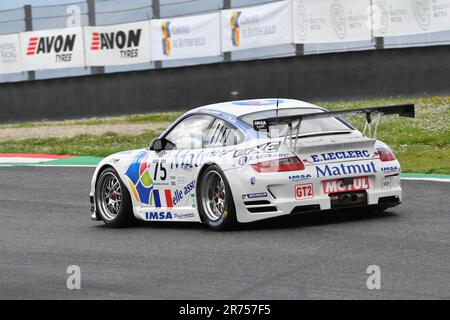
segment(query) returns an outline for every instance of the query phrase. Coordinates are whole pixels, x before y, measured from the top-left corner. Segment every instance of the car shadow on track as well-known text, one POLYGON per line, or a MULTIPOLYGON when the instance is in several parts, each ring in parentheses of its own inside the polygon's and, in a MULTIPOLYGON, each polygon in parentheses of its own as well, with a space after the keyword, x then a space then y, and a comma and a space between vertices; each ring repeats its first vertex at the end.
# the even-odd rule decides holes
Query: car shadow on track
MULTIPOLYGON (((239 231, 252 231, 272 229, 289 229, 310 227, 363 221, 380 220, 397 218, 398 216, 392 209, 381 213, 361 211, 330 211, 310 213, 304 213, 300 214, 283 216, 255 222, 249 223, 238 224, 228 232, 239 231)), ((177 229, 190 229, 194 230, 203 229, 208 230, 206 224, 187 222, 174 223, 160 222, 138 222, 131 228, 177 229)), ((97 225, 100 228, 107 227, 104 225, 97 225)))

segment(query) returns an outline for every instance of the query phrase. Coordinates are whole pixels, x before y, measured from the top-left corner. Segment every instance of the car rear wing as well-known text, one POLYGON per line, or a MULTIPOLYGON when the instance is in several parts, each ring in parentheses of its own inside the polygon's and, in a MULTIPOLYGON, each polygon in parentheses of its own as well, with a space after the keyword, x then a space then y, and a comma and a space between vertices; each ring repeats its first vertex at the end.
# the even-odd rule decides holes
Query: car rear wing
MULTIPOLYGON (((254 120, 252 125, 256 131, 264 130, 268 131, 270 126, 275 125, 286 124, 289 129, 288 133, 285 137, 285 143, 288 136, 292 137, 293 134, 296 130, 295 138, 295 142, 294 146, 296 146, 302 120, 311 119, 316 119, 329 118, 347 115, 364 115, 366 118, 366 122, 363 133, 365 136, 367 130, 369 138, 376 138, 378 125, 379 125, 381 115, 396 115, 414 118, 415 116, 415 111, 414 104, 405 104, 401 105, 385 106, 377 107, 356 109, 320 112, 306 114, 271 117, 269 118, 254 120), (375 116, 374 127, 373 134, 372 131, 372 117, 375 116), (292 123, 298 120, 298 122, 295 128, 292 127, 292 123)), ((291 139, 291 147, 292 145, 292 138, 291 139)))

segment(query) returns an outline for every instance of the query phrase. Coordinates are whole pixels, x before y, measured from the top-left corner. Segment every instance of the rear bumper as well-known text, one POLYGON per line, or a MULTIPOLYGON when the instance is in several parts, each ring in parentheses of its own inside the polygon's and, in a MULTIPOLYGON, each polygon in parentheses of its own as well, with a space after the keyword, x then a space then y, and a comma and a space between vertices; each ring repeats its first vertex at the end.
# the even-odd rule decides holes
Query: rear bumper
POLYGON ((325 194, 323 188, 323 181, 328 179, 320 179, 315 177, 311 174, 309 178, 298 181, 293 181, 288 177, 293 173, 278 173, 273 175, 265 174, 241 170, 243 171, 232 173, 238 175, 240 179, 228 179, 230 184, 237 212, 237 220, 242 223, 256 221, 291 214, 300 214, 304 212, 314 212, 328 210, 378 207, 382 209, 392 207, 401 203, 402 199, 402 191, 400 181, 400 177, 398 174, 388 175, 378 172, 369 176, 370 188, 364 191, 364 199, 359 202, 346 206, 345 204, 337 206, 332 199, 333 194, 325 194), (297 199, 295 193, 295 185, 309 184, 313 186, 314 192, 312 198, 297 199), (250 198, 249 196, 259 195, 257 198, 250 198), (253 184, 249 181, 256 181, 253 184), (385 184, 388 179, 389 183, 385 184))

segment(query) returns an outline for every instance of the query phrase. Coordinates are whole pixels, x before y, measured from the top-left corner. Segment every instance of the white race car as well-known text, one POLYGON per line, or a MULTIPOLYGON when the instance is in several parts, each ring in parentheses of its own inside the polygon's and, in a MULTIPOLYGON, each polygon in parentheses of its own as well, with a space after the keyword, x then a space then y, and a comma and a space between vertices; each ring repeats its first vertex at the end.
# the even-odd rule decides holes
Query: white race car
POLYGON ((329 112, 315 105, 291 99, 259 99, 214 104, 194 109, 184 114, 163 132, 148 148, 116 153, 102 160, 96 169, 92 180, 90 197, 93 220, 101 220, 111 227, 119 227, 128 225, 137 219, 147 221, 179 221, 202 222, 214 229, 228 228, 237 222, 243 223, 286 215, 295 215, 305 212, 335 209, 359 208, 381 211, 401 203, 400 165, 387 145, 376 139, 376 132, 381 114, 397 114, 408 117, 414 117, 414 105, 404 105, 329 112), (365 115, 366 125, 363 134, 338 116, 347 115, 365 115))

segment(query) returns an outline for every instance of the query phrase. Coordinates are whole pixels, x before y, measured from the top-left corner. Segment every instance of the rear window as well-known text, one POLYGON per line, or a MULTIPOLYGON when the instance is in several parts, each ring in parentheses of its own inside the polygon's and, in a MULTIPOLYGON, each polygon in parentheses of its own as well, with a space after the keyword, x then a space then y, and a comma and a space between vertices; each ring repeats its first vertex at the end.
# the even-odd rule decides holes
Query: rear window
MULTIPOLYGON (((327 132, 346 131, 354 130, 353 128, 338 118, 324 118, 320 119, 312 119, 302 120, 299 135, 310 134, 327 132)), ((253 127, 253 121, 267 118, 276 117, 277 115, 276 109, 271 110, 261 111, 244 115, 240 117, 241 120, 253 127)), ((323 110, 315 108, 291 108, 287 109, 278 109, 278 116, 298 115, 312 113, 323 112, 323 110)), ((282 125, 276 125, 270 126, 270 132, 268 132, 269 137, 273 138, 285 136, 288 132, 288 126, 284 124, 282 125)), ((292 122, 292 126, 295 130, 299 120, 292 122)), ((297 132, 293 131, 294 135, 297 132)))

